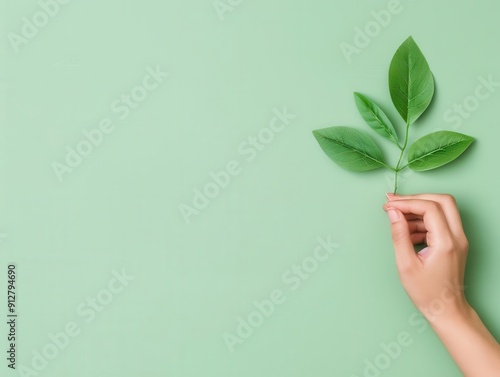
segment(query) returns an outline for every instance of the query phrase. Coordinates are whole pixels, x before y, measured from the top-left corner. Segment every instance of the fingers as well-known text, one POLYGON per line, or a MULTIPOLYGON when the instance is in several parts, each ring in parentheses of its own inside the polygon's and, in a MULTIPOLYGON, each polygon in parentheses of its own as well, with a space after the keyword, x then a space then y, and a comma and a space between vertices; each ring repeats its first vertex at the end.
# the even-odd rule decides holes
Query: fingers
POLYGON ((428 231, 427 230, 423 221, 424 220, 410 220, 409 222, 407 218, 407 220, 409 230, 411 234, 416 233, 425 233, 428 231))
MULTIPOLYGON (((403 213, 404 214, 413 214, 421 216, 426 231, 433 235, 432 239, 434 243, 438 244, 442 242, 445 243, 449 242, 451 238, 451 232, 445 215, 439 203, 430 200, 414 199, 406 199, 402 200, 394 200, 389 202, 384 205, 384 209, 394 208, 403 213)), ((408 223, 405 218, 405 223, 408 223)))
POLYGON ((454 235, 459 236, 463 236, 464 234, 463 227, 459 211, 457 207, 456 202, 453 196, 446 194, 427 194, 405 195, 406 196, 389 194, 386 196, 391 200, 396 200, 417 199, 433 201, 439 203, 441 206, 448 223, 450 229, 454 235))
POLYGON ((405 217, 408 221, 413 220, 422 220, 422 216, 417 215, 413 214, 409 213, 411 214, 404 214, 405 217))
POLYGON ((387 212, 391 225, 392 236, 395 252, 396 263, 400 271, 405 271, 413 267, 419 260, 416 256, 413 245, 414 245, 414 241, 411 236, 408 223, 405 217, 401 211, 395 208, 388 208, 387 212))
POLYGON ((426 244, 427 238, 427 233, 415 233, 411 234, 411 239, 414 245, 425 244, 426 244))

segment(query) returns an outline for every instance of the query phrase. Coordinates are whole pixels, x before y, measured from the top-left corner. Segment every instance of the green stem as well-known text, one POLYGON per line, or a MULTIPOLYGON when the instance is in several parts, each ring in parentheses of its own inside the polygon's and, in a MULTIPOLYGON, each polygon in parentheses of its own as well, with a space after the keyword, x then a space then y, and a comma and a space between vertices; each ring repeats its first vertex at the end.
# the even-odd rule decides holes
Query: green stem
POLYGON ((399 167, 399 171, 401 171, 408 167, 409 165, 410 164, 406 164, 406 165, 400 168, 399 167))
POLYGON ((408 165, 403 166, 405 167, 400 167, 403 156, 405 151, 408 144, 409 130, 410 124, 407 122, 405 137, 405 140, 402 148, 401 149, 401 153, 397 164, 395 170, 395 181, 394 194, 396 194, 398 189, 398 173, 402 170, 408 166, 408 165))
POLYGON ((401 146, 399 142, 396 140, 395 143, 400 150, 403 151, 403 146, 401 146))
POLYGON ((398 175, 399 171, 397 169, 395 172, 395 181, 394 194, 397 194, 398 186, 398 175))
POLYGON ((395 172, 397 171, 396 168, 395 168, 384 163, 381 164, 386 168, 395 172))

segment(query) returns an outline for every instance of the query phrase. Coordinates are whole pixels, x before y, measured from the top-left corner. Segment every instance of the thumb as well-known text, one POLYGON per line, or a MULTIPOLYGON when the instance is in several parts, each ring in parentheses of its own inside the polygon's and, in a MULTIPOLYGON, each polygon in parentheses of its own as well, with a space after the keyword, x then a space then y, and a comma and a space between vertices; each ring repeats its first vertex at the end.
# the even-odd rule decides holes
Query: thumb
POLYGON ((396 263, 400 270, 405 270, 412 267, 417 260, 407 221, 404 215, 397 209, 391 207, 386 210, 391 224, 391 229, 393 242, 395 251, 396 263))

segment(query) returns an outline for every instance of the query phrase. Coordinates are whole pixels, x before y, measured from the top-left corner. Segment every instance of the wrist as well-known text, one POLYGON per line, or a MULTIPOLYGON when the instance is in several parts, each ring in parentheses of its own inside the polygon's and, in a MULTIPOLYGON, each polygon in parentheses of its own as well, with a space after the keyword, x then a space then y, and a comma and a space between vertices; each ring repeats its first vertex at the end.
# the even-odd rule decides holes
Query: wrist
POLYGON ((426 310, 421 311, 430 324, 435 330, 448 328, 460 325, 462 323, 471 323, 477 316, 476 312, 465 299, 450 303, 440 308, 442 310, 436 310, 432 311, 426 310))

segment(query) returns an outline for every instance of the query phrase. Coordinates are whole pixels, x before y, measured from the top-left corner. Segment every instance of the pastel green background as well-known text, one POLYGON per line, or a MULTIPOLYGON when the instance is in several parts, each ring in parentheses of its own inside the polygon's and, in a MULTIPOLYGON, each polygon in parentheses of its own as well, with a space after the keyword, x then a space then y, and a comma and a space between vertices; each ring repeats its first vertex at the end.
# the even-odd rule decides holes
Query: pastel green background
MULTIPOLYGON (((6 34, 20 31, 22 17, 30 17, 40 8, 34 0, 19 2, 2 0, 1 31, 0 233, 7 235, 0 245, 2 323, 5 319, 6 266, 13 261, 18 267, 18 363, 31 368, 32 350, 40 350, 50 341, 47 334, 60 332, 68 322, 76 322, 83 331, 38 375, 43 376, 183 376, 265 376, 363 376, 365 358, 372 361, 383 351, 380 344, 393 342, 405 330, 413 340, 380 376, 461 376, 432 330, 419 331, 407 321, 415 311, 397 278, 387 218, 381 207, 390 188, 385 171, 357 174, 342 170, 325 156, 310 133, 313 129, 336 125, 365 127, 355 108, 352 91, 361 91, 377 100, 395 120, 399 117, 390 102, 387 84, 388 63, 399 44, 412 34, 427 57, 437 83, 436 98, 427 115, 413 127, 413 139, 439 128, 453 129, 443 118, 444 112, 474 93, 480 76, 499 79, 498 24, 499 1, 400 1, 404 10, 348 64, 338 45, 353 42, 355 27, 364 27, 372 18, 369 12, 385 9, 388 1, 325 1, 245 0, 220 20, 211 1, 71 1, 18 53, 14 53, 6 34), (62 182, 58 182, 50 164, 63 161, 67 148, 83 140, 82 131, 97 127, 102 118, 111 117, 117 128, 62 182), (187 225, 177 209, 181 203, 190 204, 194 190, 210 182, 209 172, 222 170, 229 161, 237 159, 243 171, 187 225), (275 288, 284 292, 287 300, 231 354, 223 339, 224 332, 235 333, 238 317, 247 317, 275 288), (141 82, 147 67, 160 66, 171 75, 123 122, 110 111, 110 103, 141 82), (336 254, 326 261, 295 291, 281 279, 284 272, 313 254, 317 237, 329 237, 340 245, 336 254), (239 144, 268 125, 274 110, 285 107, 297 117, 250 163, 237 150, 239 144), (74 309, 107 286, 115 271, 125 270, 136 278, 88 325, 74 309)), ((401 181, 401 192, 444 192, 456 195, 471 246, 467 275, 467 295, 496 337, 500 339, 498 277, 500 235, 496 228, 500 206, 496 155, 500 133, 498 107, 500 93, 496 92, 455 129, 479 139, 464 157, 442 170, 411 175, 401 181)), ((0 352, 5 356, 7 326, 0 329, 0 352)), ((14 376, 2 360, 0 375, 14 376)), ((395 158, 389 144, 383 143, 388 158, 395 158)))

